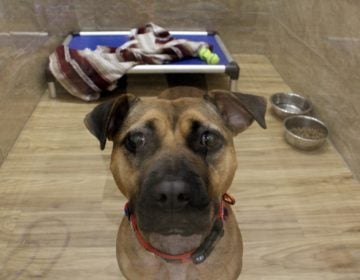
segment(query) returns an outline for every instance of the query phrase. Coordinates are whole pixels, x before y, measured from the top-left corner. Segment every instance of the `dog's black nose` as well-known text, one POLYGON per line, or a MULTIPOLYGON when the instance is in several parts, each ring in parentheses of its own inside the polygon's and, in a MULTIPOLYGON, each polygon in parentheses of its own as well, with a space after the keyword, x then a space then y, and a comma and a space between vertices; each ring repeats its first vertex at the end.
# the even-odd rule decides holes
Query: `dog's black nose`
POLYGON ((184 208, 189 202, 191 198, 190 190, 190 186, 184 181, 180 180, 169 180, 167 181, 162 181, 158 183, 158 184, 154 186, 154 194, 156 202, 163 208, 169 210, 178 210, 184 208))

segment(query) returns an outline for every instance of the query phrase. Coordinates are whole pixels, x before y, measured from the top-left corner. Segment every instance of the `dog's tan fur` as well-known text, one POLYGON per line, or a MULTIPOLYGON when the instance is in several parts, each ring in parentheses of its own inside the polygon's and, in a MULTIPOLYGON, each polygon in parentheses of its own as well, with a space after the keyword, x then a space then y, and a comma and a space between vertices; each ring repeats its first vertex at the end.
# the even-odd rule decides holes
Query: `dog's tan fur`
MULTIPOLYGON (((123 150, 120 144, 129 131, 141 126, 147 121, 152 121, 161 141, 161 148, 150 158, 146 159, 141 163, 143 170, 165 157, 181 155, 197 166, 200 173, 205 171, 201 159, 186 146, 186 139, 191 128, 191 123, 196 120, 221 133, 225 139, 225 143, 221 151, 210 162, 207 170, 208 178, 208 196, 214 201, 219 201, 224 193, 229 189, 237 167, 236 155, 233 143, 233 137, 250 125, 253 119, 252 109, 240 103, 236 105, 236 96, 224 91, 207 93, 209 97, 207 101, 203 98, 205 92, 190 88, 175 88, 160 94, 159 98, 143 101, 132 96, 124 97, 132 101, 125 103, 130 107, 115 134, 106 137, 114 142, 111 158, 111 170, 117 185, 122 193, 130 200, 139 192, 139 181, 140 171, 134 163, 123 150)), ((123 274, 129 279, 224 279, 228 280, 237 279, 242 267, 242 239, 236 220, 231 208, 226 205, 229 215, 224 223, 225 234, 217 243, 210 256, 202 264, 168 262, 150 253, 140 246, 127 219, 123 219, 118 232, 116 250, 118 263, 123 274)), ((188 236, 175 235, 167 236, 156 234, 143 233, 146 239, 154 246, 169 254, 178 254, 197 248, 210 231, 210 227, 201 234, 196 234, 188 236)), ((94 128, 91 112, 85 121, 89 129, 100 139, 94 128)), ((266 107, 264 99, 259 98, 259 107, 266 107)), ((210 211, 210 219, 214 219, 217 213, 210 211)), ((260 108, 262 117, 266 109, 260 108)))

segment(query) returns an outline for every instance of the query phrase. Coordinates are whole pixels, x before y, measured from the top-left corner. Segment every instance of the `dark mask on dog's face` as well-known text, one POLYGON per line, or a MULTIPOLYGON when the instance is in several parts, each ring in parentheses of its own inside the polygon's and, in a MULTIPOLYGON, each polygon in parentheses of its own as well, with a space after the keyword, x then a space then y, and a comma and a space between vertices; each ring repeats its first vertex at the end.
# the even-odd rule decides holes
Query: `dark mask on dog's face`
POLYGON ((230 187, 236 168, 236 159, 232 137, 247 128, 255 119, 261 126, 265 127, 264 117, 266 105, 264 99, 255 96, 221 91, 213 91, 200 98, 181 98, 173 100, 159 99, 142 101, 131 95, 122 96, 115 101, 99 105, 86 118, 85 122, 90 131, 100 140, 101 145, 104 149, 106 138, 113 142, 111 169, 118 187, 129 200, 130 210, 135 213, 139 227, 145 233, 155 232, 166 235, 171 234, 191 235, 209 230, 218 211, 221 196, 230 187))

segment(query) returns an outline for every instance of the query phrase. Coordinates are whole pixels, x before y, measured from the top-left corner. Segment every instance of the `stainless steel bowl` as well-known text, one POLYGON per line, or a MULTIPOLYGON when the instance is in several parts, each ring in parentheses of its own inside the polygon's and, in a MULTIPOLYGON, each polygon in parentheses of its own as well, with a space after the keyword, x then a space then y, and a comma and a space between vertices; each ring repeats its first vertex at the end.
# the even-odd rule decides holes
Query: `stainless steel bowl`
POLYGON ((285 136, 286 141, 293 146, 305 150, 309 150, 318 148, 325 143, 328 136, 328 129, 326 125, 321 121, 313 117, 302 115, 292 116, 288 117, 284 120, 285 136))
POLYGON ((291 93, 279 93, 273 94, 270 98, 270 102, 272 106, 273 110, 279 117, 284 118, 288 116, 295 115, 303 115, 307 114, 312 110, 312 106, 309 100, 299 94, 290 92, 291 93))

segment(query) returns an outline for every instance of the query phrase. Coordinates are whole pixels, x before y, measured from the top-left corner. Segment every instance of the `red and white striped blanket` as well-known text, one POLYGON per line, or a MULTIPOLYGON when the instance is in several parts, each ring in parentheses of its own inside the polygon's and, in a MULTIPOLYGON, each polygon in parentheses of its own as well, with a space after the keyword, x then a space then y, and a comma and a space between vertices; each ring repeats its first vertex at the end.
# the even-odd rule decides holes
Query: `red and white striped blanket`
POLYGON ((102 91, 109 90, 113 90, 116 86, 116 82, 131 68, 139 64, 161 64, 186 58, 198 56, 198 50, 203 47, 210 47, 206 42, 197 42, 181 39, 174 39, 167 30, 152 23, 149 23, 143 27, 132 29, 130 33, 129 41, 122 45, 116 48, 105 46, 97 46, 96 50, 87 49, 81 50, 70 49, 67 45, 60 45, 49 57, 49 69, 58 82, 71 94, 85 101, 90 101, 98 99, 102 91))

